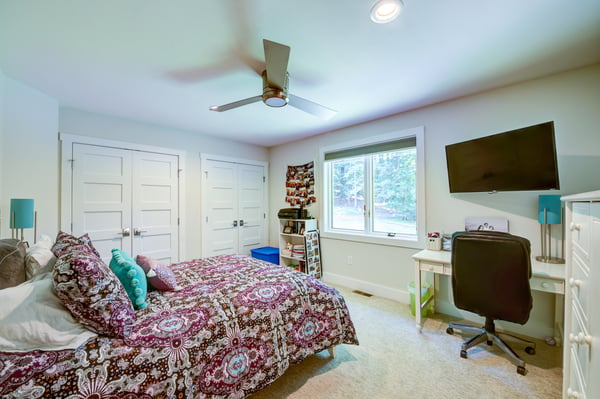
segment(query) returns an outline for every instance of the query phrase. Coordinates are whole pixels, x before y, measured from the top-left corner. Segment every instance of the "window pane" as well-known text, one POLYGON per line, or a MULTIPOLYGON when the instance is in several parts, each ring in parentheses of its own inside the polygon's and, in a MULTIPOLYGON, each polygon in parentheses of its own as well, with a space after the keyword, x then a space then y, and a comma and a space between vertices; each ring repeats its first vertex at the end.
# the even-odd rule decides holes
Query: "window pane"
POLYGON ((364 161, 362 157, 345 159, 332 162, 331 167, 333 191, 333 210, 331 224, 334 229, 364 230, 364 161))
POLYGON ((373 230, 377 232, 416 235, 416 228, 417 201, 416 196, 416 147, 401 150, 373 155, 373 230))

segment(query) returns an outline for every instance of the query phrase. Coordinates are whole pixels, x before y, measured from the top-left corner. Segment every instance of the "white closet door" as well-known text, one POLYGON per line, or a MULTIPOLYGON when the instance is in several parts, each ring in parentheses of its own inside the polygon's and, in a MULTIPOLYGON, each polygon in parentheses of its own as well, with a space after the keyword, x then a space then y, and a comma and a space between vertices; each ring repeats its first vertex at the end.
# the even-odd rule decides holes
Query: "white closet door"
POLYGON ((72 233, 78 236, 87 232, 105 261, 110 261, 112 247, 127 250, 131 248, 131 235, 127 234, 131 224, 131 178, 132 164, 131 151, 112 148, 81 144, 73 144, 73 150, 72 233))
POLYGON ((262 166, 249 165, 239 164, 238 169, 238 215, 240 227, 238 236, 239 236, 238 252, 244 254, 250 254, 250 250, 262 246, 265 240, 264 223, 265 225, 264 192, 264 171, 262 166))
POLYGON ((210 256, 235 253, 250 254, 249 250, 257 247, 264 246, 266 241, 265 228, 264 198, 265 194, 264 167, 259 165, 251 165, 207 159, 203 163, 205 199, 204 210, 203 245, 203 256, 210 256))
POLYGON ((161 261, 167 265, 178 261, 178 156, 135 151, 133 155, 132 204, 132 224, 133 244, 132 253, 145 255, 161 261))
POLYGON ((237 194, 237 164, 211 160, 207 160, 204 166, 204 173, 207 202, 205 220, 205 228, 202 233, 204 238, 203 256, 211 256, 223 254, 238 253, 238 235, 237 230, 238 223, 237 194))
POLYGON ((142 254, 169 264, 179 260, 179 209, 178 156, 75 143, 73 148, 72 231, 76 236, 87 232, 105 261, 110 261, 112 248, 119 248, 133 256, 142 254))

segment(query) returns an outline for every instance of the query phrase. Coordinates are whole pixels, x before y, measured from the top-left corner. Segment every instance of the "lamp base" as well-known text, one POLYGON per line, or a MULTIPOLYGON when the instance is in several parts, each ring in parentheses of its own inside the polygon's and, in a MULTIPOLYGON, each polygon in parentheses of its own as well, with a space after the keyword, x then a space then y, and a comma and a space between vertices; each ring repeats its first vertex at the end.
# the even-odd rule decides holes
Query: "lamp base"
POLYGON ((556 257, 546 256, 536 256, 535 259, 540 262, 556 264, 563 264, 565 263, 565 259, 560 258, 556 257))

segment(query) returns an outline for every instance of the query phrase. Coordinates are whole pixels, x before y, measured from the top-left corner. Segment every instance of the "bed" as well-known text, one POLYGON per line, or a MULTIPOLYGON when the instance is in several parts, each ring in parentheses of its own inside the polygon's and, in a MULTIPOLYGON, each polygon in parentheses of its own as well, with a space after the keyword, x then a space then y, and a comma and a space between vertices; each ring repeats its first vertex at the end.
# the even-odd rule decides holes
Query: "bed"
MULTIPOLYGON (((243 255, 224 255, 168 265, 174 285, 171 290, 159 290, 146 286, 145 303, 135 308, 124 283, 120 286, 94 251, 90 241, 59 246, 60 234, 52 248, 57 255, 56 264, 43 267, 33 278, 17 286, 0 290, 5 302, 19 310, 29 301, 35 307, 54 302, 53 309, 38 310, 36 314, 46 315, 55 311, 72 320, 76 331, 54 347, 36 343, 25 351, 16 344, 15 350, 0 347, 0 395, 6 398, 243 398, 267 386, 283 374, 288 367, 318 352, 343 344, 358 344, 356 333, 343 297, 337 290, 305 274, 243 255), (23 299, 12 305, 8 295, 16 297, 19 291, 23 299)), ((11 334, 15 329, 8 326, 10 316, 0 321, 11 334)), ((41 329, 58 328, 54 321, 41 329)), ((57 337, 65 336, 63 332, 50 335, 57 337)), ((12 317, 23 312, 12 311, 12 317)))

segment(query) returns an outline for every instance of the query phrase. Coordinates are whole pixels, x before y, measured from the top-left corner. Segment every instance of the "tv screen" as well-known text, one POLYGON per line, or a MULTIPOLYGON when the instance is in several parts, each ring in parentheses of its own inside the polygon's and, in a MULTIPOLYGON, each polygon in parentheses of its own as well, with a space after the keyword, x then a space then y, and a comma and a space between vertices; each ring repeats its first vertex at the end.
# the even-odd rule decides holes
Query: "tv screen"
POLYGON ((559 181, 553 121, 453 144, 446 146, 446 155, 450 193, 539 190, 559 189, 559 181))

